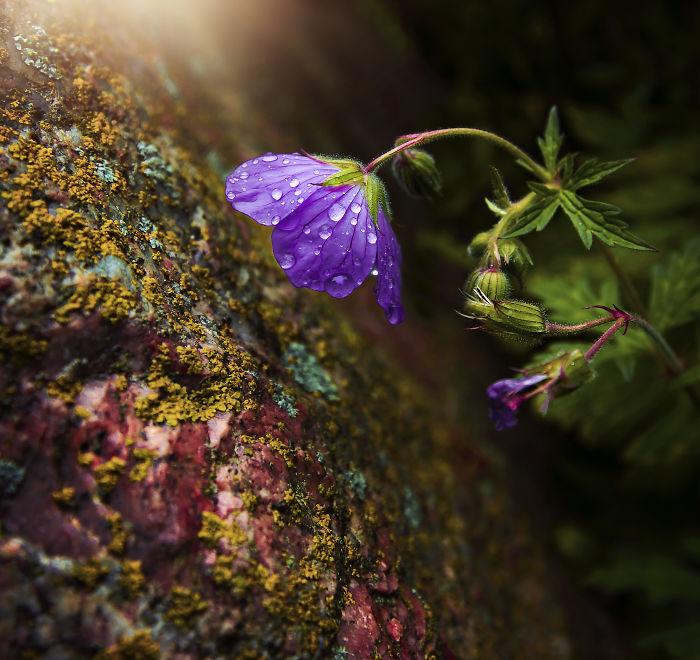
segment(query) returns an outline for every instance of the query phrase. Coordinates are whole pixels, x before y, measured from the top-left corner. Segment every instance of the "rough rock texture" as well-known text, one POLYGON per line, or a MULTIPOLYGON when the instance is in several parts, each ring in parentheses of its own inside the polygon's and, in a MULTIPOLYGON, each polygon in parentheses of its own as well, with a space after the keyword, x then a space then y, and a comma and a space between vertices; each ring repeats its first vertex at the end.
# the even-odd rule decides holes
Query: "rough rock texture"
POLYGON ((321 297, 291 288, 271 258, 267 232, 229 211, 223 199, 220 163, 240 159, 235 143, 213 152, 207 107, 188 107, 163 62, 127 40, 86 3, 80 11, 64 12, 61 5, 17 2, 5 7, 0 24, 0 471, 0 656, 68 658, 329 657, 566 658, 568 647, 541 560, 522 523, 513 516, 497 470, 442 421, 431 420, 430 399, 364 343, 321 297))

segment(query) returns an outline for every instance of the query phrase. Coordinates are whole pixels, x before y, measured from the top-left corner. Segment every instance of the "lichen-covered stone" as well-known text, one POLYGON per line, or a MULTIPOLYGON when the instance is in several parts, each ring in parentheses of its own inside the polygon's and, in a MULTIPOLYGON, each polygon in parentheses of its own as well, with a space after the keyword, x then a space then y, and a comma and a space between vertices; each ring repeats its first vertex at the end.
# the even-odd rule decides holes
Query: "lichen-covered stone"
POLYGON ((291 289, 271 259, 265 231, 234 215, 221 200, 221 176, 210 163, 240 159, 245 150, 229 140, 230 153, 219 155, 191 118, 200 108, 185 105, 171 77, 142 43, 134 43, 88 3, 67 17, 56 3, 14 2, 0 20, 0 428, 0 657, 199 658, 370 657, 563 658, 568 654, 556 606, 547 590, 543 565, 523 525, 512 514, 499 472, 430 413, 429 399, 358 337, 318 296, 291 289), (83 14, 91 16, 89 31, 81 29, 83 14))

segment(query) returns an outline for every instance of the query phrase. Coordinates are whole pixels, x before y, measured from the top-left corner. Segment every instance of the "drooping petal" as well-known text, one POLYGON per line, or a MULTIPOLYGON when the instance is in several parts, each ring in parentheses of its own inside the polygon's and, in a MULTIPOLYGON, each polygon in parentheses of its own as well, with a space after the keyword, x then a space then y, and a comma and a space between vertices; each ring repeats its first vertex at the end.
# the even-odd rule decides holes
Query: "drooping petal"
POLYGON ((398 324, 403 320, 404 312, 401 300, 401 263, 402 259, 401 250, 392 227, 381 207, 378 213, 378 224, 377 259, 376 268, 378 272, 375 293, 377 301, 384 311, 387 319, 392 324, 398 324))
POLYGON ((546 374, 532 374, 534 375, 513 379, 502 379, 491 384, 487 389, 487 395, 490 400, 489 413, 490 420, 494 423, 495 429, 499 431, 514 427, 517 423, 517 411, 522 400, 517 395, 525 389, 546 379, 546 374))
POLYGON ((245 162, 236 168, 226 179, 226 197, 233 208, 247 215, 257 222, 264 225, 276 225, 295 210, 306 199, 332 174, 338 171, 337 167, 297 153, 287 154, 278 154, 268 153, 245 162))
POLYGON ((293 285, 329 293, 332 297, 341 298, 347 296, 365 281, 376 260, 377 234, 369 213, 363 190, 358 186, 345 185, 333 187, 317 187, 308 199, 276 226, 272 234, 273 253, 293 285))

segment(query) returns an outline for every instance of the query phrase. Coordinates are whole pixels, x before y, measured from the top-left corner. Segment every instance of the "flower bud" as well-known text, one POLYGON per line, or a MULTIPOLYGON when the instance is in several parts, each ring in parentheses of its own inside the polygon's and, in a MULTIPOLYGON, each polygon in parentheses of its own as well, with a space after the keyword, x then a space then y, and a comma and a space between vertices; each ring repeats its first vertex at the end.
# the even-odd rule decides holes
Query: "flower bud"
POLYGON ((494 313, 490 320, 507 329, 517 332, 536 334, 545 332, 546 319, 543 311, 541 307, 535 303, 515 300, 502 300, 493 302, 494 313))
POLYGON ((509 279, 506 273, 494 266, 486 268, 477 268, 471 275, 467 281, 466 286, 467 292, 471 292, 478 288, 489 300, 501 300, 510 294, 510 284, 509 279))
POLYGON ((442 185, 442 178, 432 155, 420 149, 406 149, 395 156, 392 163, 392 170, 397 180, 408 194, 415 197, 421 197, 433 200, 440 196, 442 185))
POLYGON ((490 238, 490 232, 484 231, 476 234, 470 243, 467 249, 468 255, 471 257, 481 257, 484 253, 488 245, 490 238))
POLYGON ((530 366, 525 370, 526 374, 534 373, 545 374, 551 383, 548 395, 544 402, 543 408, 544 412, 553 396, 560 396, 572 392, 593 379, 595 374, 582 350, 575 349, 560 354, 548 361, 530 366))
POLYGON ((498 242, 498 250, 504 264, 520 279, 524 274, 528 267, 533 263, 529 252, 523 242, 518 239, 500 239, 498 242))

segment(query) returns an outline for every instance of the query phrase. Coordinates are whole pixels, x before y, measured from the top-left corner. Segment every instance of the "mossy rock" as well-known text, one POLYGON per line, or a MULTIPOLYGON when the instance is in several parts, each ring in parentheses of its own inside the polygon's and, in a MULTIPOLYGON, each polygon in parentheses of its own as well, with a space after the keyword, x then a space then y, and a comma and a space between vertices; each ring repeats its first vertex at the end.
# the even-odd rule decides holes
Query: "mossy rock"
POLYGON ((0 654, 4 657, 350 657, 564 658, 569 649, 541 559, 524 526, 512 512, 500 472, 443 421, 432 419, 429 397, 360 337, 319 295, 292 289, 272 259, 266 232, 231 211, 222 201, 222 173, 211 164, 249 155, 227 126, 194 120, 212 109, 188 105, 176 92, 177 68, 167 74, 163 61, 86 2, 83 12, 63 16, 60 3, 16 2, 0 22, 0 198, 0 482, 2 526, 0 540, 0 654), (212 135, 228 134, 225 155, 213 152, 212 135))

